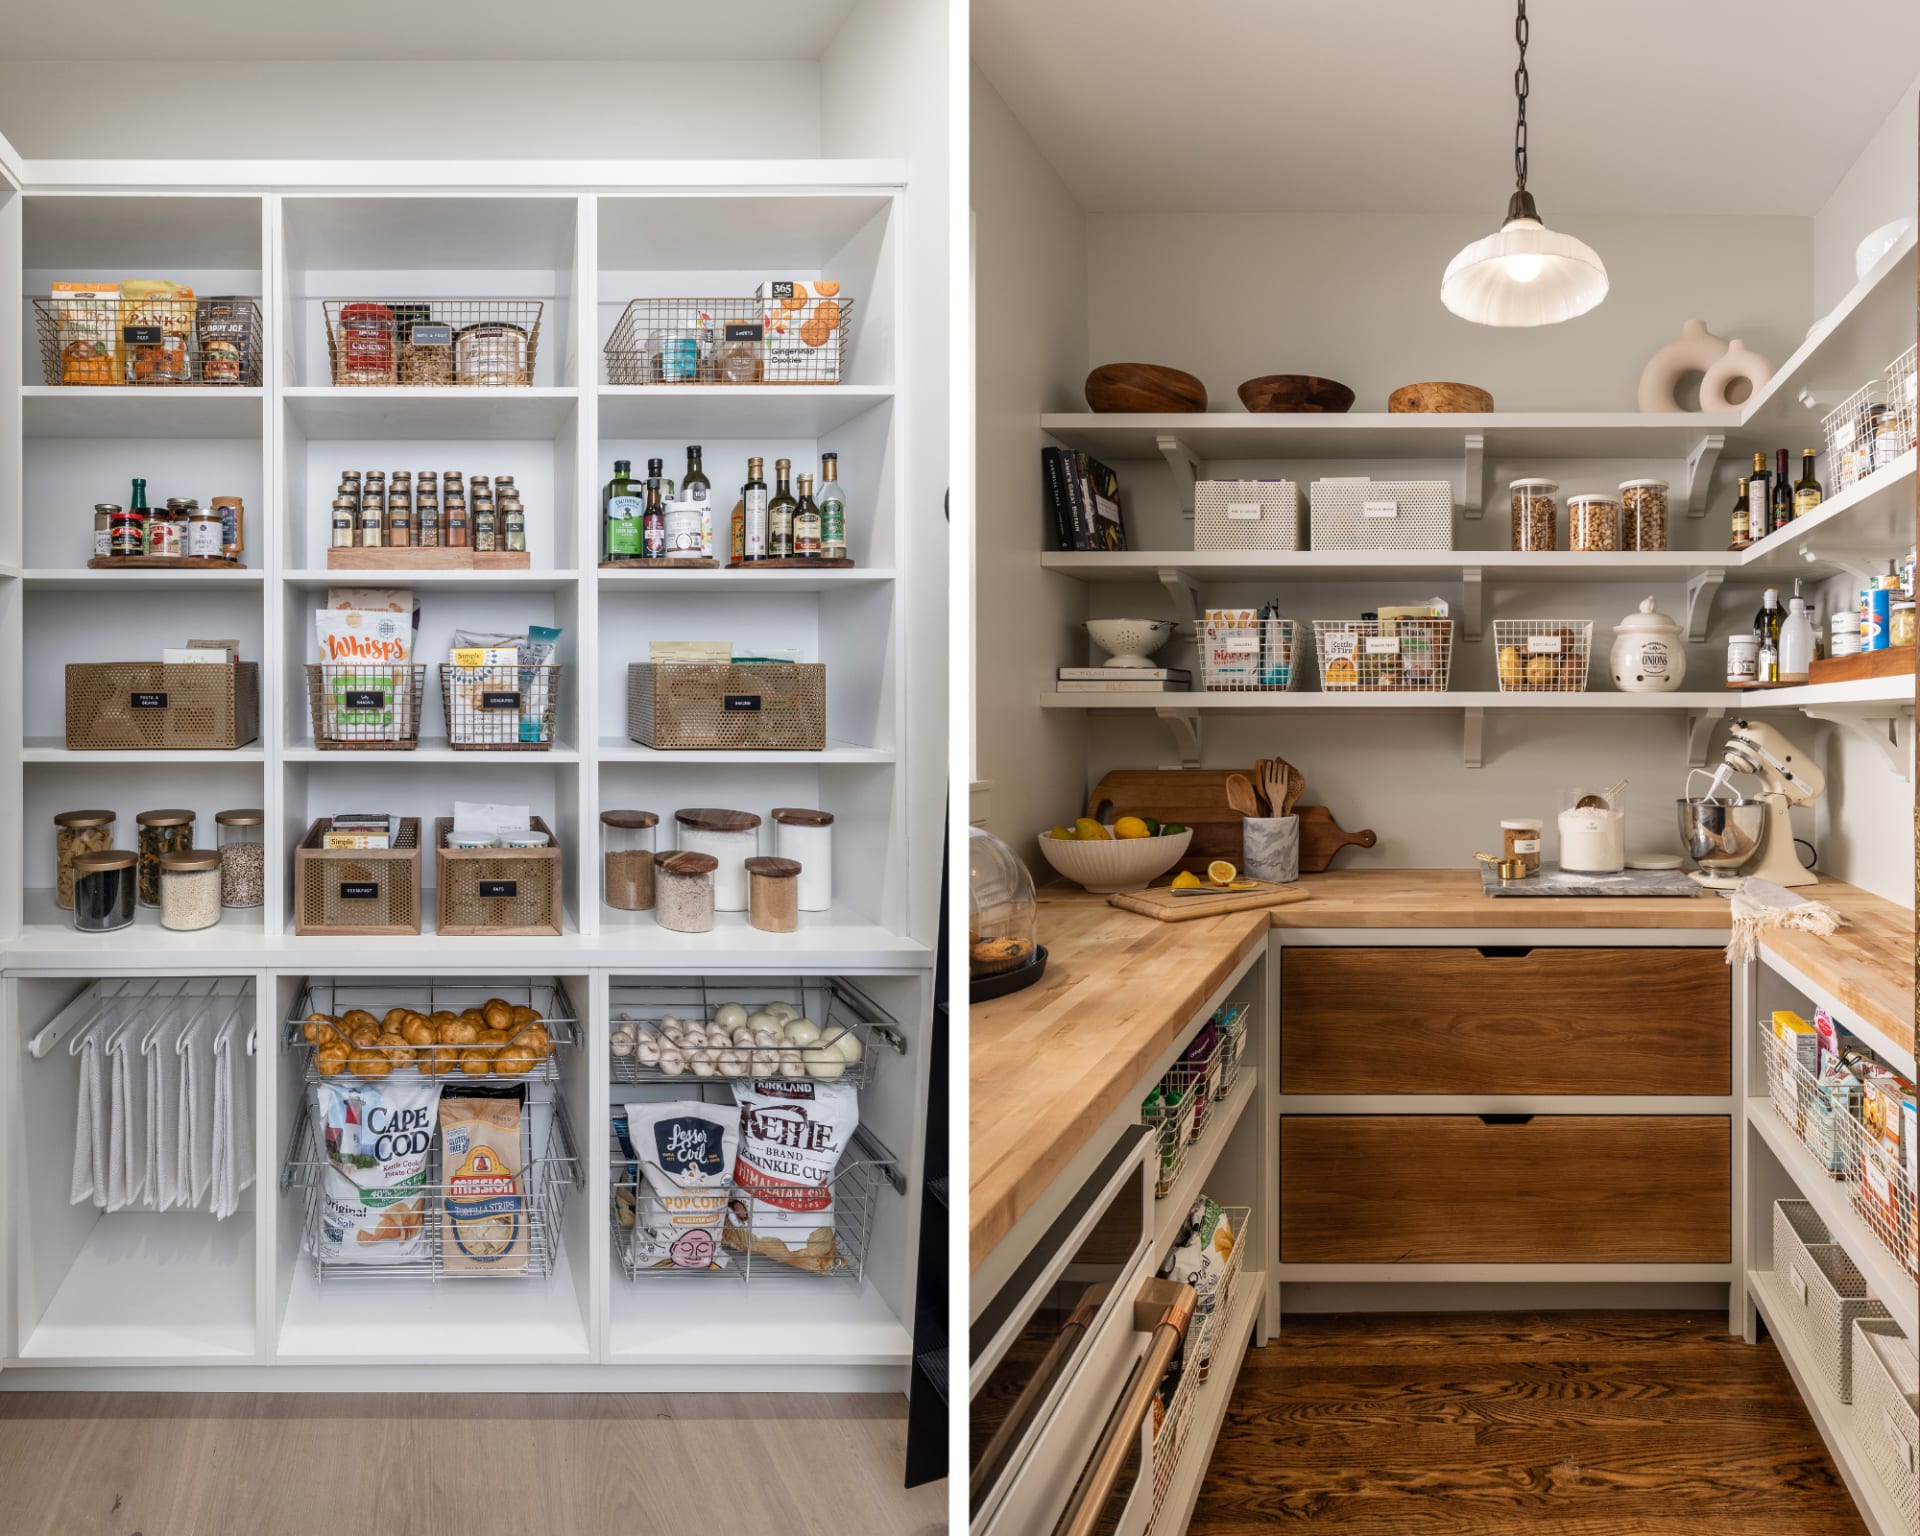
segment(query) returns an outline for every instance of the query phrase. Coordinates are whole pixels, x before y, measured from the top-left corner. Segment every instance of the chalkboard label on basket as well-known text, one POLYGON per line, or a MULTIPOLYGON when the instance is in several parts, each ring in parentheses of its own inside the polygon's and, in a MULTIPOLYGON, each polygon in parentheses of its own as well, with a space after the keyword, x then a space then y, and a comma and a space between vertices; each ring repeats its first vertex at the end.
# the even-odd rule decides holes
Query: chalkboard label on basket
POLYGON ((132 692, 131 697, 131 708, 164 708, 168 707, 169 695, 165 692, 132 692))
POLYGON ((482 880, 478 882, 480 898, 509 898, 517 896, 517 881, 511 880, 482 880))
POLYGON ((414 323, 409 329, 407 338, 413 346, 450 346, 452 342, 452 328, 448 323, 414 323))
POLYGON ((131 325, 122 327, 122 343, 140 345, 158 345, 164 342, 163 328, 158 325, 131 325))
POLYGON ((348 690, 345 694, 345 706, 350 709, 372 709, 383 708, 386 703, 386 693, 376 690, 348 690))
POLYGON ((729 712, 759 712, 762 706, 761 695, 733 695, 724 695, 724 711, 729 712))
POLYGON ((762 322, 728 322, 723 325, 724 341, 763 341, 765 337, 765 328, 762 322))
POLYGON ((342 882, 338 888, 341 900, 360 900, 378 898, 379 888, 377 882, 342 882))
POLYGON ((511 709, 520 709, 522 695, 518 692, 483 692, 481 698, 481 708, 488 710, 511 709))

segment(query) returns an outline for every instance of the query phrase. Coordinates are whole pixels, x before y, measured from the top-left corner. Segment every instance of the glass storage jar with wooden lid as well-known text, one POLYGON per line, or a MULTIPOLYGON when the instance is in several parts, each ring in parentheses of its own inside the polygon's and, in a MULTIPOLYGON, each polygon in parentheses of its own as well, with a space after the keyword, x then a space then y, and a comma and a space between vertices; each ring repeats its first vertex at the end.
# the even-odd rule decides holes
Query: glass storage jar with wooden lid
POLYGON ((748 910, 748 886, 744 860, 758 854, 758 830, 762 818, 754 813, 714 808, 686 808, 675 812, 678 845, 681 849, 715 856, 718 866, 714 876, 714 904, 718 911, 739 912, 748 910))
POLYGON ((825 911, 830 908, 832 897, 832 847, 834 815, 823 810, 793 807, 776 807, 770 813, 774 826, 774 852, 777 856, 797 861, 800 867, 798 879, 799 908, 803 911, 825 911))
POLYGON ((715 873, 721 862, 712 855, 698 852, 681 851, 656 855, 656 918, 661 928, 676 932, 691 933, 709 932, 714 926, 715 902, 715 873))
POLYGON ((789 933, 798 930, 798 881, 802 866, 795 860, 777 857, 758 856, 745 860, 745 866, 750 882, 749 924, 756 930, 778 933, 789 933))
POLYGON ((188 809, 164 809, 137 813, 139 865, 139 900, 142 905, 156 907, 160 905, 158 877, 160 857, 166 854, 192 850, 194 837, 195 813, 188 809))
POLYGON ((220 811, 215 816, 221 868, 221 904, 231 908, 250 908, 264 905, 265 850, 264 845, 264 811, 258 808, 220 811))
POLYGON ((603 861, 603 899, 606 905, 620 911, 650 911, 655 903, 654 858, 657 836, 658 815, 650 811, 613 809, 601 813, 603 861))
POLYGON ((56 845, 55 892, 56 905, 64 911, 74 907, 74 861, 78 855, 107 851, 112 849, 116 816, 112 810, 81 810, 58 813, 54 818, 56 845))
POLYGON ((158 861, 161 925, 169 930, 192 931, 210 927, 219 921, 221 913, 222 857, 217 849, 180 851, 161 855, 158 861))

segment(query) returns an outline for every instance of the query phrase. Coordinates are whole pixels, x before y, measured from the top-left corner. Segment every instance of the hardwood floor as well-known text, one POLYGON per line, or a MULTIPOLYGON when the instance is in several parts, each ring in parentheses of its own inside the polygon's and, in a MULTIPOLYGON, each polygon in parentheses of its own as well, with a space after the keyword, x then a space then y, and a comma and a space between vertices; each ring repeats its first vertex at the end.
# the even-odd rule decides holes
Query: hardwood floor
POLYGON ((590 1395, 58 1394, 0 1393, 0 1536, 682 1536, 686 1533, 756 1531, 793 1536, 929 1536, 946 1530, 946 1483, 903 1492, 906 1400, 880 1396, 590 1395))
POLYGON ((1853 1536, 1865 1530, 1773 1346, 1749 1347, 1724 1333, 1725 1318, 1670 1313, 1588 1312, 1289 1318, 1282 1338, 1248 1353, 1190 1529, 1192 1536, 1240 1536, 1281 1526, 1364 1536, 1479 1536, 1546 1531, 1565 1536, 1853 1536))

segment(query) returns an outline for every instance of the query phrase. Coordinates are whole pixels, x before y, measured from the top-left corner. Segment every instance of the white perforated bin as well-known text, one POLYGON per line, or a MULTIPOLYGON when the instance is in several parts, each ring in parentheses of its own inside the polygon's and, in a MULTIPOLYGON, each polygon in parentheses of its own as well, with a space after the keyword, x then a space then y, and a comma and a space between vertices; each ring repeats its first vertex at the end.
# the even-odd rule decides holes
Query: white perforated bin
POLYGON ((1907 1521, 1908 1530, 1920 1530, 1920 1402, 1916 1398, 1911 1347, 1897 1326, 1889 1320, 1861 1319, 1854 1323, 1854 1428, 1868 1459, 1907 1521))
POLYGON ((1452 498, 1450 481, 1376 481, 1364 477, 1315 480, 1309 490, 1311 545, 1314 550, 1448 550, 1452 548, 1452 498))
POLYGON ((1300 496, 1297 482, 1282 480, 1202 480, 1195 483, 1194 550, 1256 550, 1297 551, 1300 547, 1300 496))

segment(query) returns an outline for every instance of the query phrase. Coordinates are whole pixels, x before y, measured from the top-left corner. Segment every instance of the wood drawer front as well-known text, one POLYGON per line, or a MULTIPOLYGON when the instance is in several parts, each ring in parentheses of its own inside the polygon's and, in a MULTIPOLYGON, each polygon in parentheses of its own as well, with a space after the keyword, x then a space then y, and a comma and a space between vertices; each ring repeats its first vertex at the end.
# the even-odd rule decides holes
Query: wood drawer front
POLYGON ((1288 1263, 1597 1263, 1727 1262, 1730 1257, 1730 1122, 1721 1117, 1538 1116, 1523 1123, 1493 1123, 1469 1116, 1282 1116, 1281 1127, 1281 1258, 1288 1263))
POLYGON ((1286 949, 1282 963, 1282 1091, 1286 1093, 1723 1095, 1730 1092, 1731 973, 1719 949, 1649 948, 1548 948, 1486 952, 1473 948, 1300 948, 1286 949))

